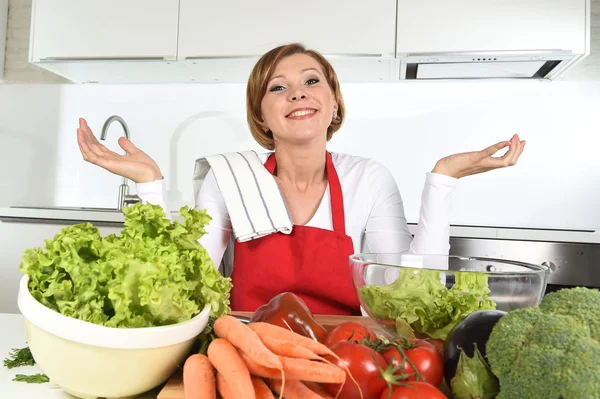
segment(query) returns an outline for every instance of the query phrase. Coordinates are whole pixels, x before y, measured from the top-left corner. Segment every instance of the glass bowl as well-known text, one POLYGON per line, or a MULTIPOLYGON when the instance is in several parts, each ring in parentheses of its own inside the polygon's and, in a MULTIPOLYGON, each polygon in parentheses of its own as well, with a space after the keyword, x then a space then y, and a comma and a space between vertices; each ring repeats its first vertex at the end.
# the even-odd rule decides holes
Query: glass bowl
POLYGON ((445 339, 453 327, 471 313, 479 310, 492 309, 507 311, 515 309, 539 306, 546 289, 548 270, 546 266, 508 260, 478 257, 468 257, 449 255, 418 255, 410 253, 366 253, 350 255, 350 266, 354 285, 362 307, 369 317, 394 336, 409 336, 413 334, 418 338, 445 339))

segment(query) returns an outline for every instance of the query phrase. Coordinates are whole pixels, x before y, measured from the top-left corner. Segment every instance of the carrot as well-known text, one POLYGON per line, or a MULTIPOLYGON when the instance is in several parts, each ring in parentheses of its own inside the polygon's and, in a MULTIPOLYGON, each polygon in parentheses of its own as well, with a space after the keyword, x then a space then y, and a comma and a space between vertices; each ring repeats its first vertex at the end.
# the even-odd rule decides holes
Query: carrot
POLYGON ((184 395, 186 399, 216 399, 216 392, 215 371, 208 358, 201 354, 195 354, 188 357, 184 363, 183 372, 184 395))
POLYGON ((264 322, 254 322, 248 324, 248 327, 255 332, 262 341, 266 337, 276 338, 280 340, 295 344, 306 348, 318 355, 330 355, 337 358, 337 356, 328 348, 324 345, 310 338, 303 336, 292 331, 275 325, 264 322))
POLYGON ((221 398, 224 399, 236 399, 235 393, 232 391, 225 378, 221 373, 217 373, 216 376, 216 380, 217 388, 221 398))
MULTIPOLYGON (((330 355, 336 359, 341 360, 335 353, 326 346, 318 342, 287 329, 264 322, 254 322, 247 325, 258 335, 261 340, 268 336, 276 338, 306 347, 318 355, 330 355)), ((355 379, 346 365, 345 369, 350 378, 358 388, 362 399, 363 397, 362 392, 357 381, 355 379)), ((336 398, 337 398, 343 386, 342 384, 336 398)))
POLYGON ((285 341, 281 339, 266 335, 260 338, 264 345, 271 351, 277 355, 282 356, 312 360, 324 360, 311 350, 291 342, 285 341))
POLYGON ((245 324, 232 316, 225 315, 218 318, 214 324, 214 332, 219 337, 227 340, 234 346, 247 354, 263 366, 282 370, 282 366, 277 356, 267 349, 256 333, 245 324))
POLYGON ((210 344, 207 351, 209 360, 219 374, 221 374, 226 384, 234 395, 236 399, 248 398, 255 399, 253 386, 251 381, 251 377, 248 368, 233 345, 228 341, 222 338, 216 338, 210 344))
MULTIPOLYGON (((345 383, 346 372, 339 367, 309 360, 285 357, 279 356, 280 360, 283 366, 284 375, 286 379, 330 383, 345 383)), ((243 353, 240 354, 246 364, 251 375, 274 379, 280 379, 280 375, 278 370, 267 368, 259 364, 243 353)))
POLYGON ((334 399, 333 396, 329 395, 325 389, 322 386, 315 382, 307 381, 303 381, 304 384, 310 389, 314 392, 318 394, 324 399, 334 399))
POLYGON ((287 382, 285 388, 283 388, 280 380, 269 379, 269 385, 277 394, 282 394, 285 399, 322 399, 322 396, 321 396, 310 389, 301 381, 295 380, 291 380, 287 382))
POLYGON ((252 377, 252 381, 254 388, 256 399, 275 399, 274 395, 273 394, 270 389, 264 381, 264 380, 258 377, 252 377))

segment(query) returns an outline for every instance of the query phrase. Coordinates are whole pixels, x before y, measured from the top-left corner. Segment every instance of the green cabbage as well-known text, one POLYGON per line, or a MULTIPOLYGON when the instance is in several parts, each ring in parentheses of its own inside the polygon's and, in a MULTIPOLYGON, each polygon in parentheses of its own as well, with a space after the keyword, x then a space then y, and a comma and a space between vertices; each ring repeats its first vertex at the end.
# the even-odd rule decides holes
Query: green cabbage
POLYGON ((204 210, 181 208, 182 222, 169 220, 159 205, 137 203, 123 209, 126 225, 119 235, 112 234, 102 238, 97 227, 87 222, 65 227, 51 240, 45 240, 45 246, 25 250, 19 270, 29 276, 29 290, 32 296, 42 304, 67 316, 109 327, 129 328, 167 325, 187 321, 199 313, 207 303, 211 305, 211 316, 217 317, 230 312, 229 299, 232 286, 231 279, 223 277, 213 263, 206 250, 197 241, 206 233, 204 227, 211 219, 204 210))
POLYGON ((453 272, 455 279, 454 285, 449 290, 441 281, 441 272, 436 270, 422 269, 402 269, 400 277, 391 284, 382 286, 372 285, 361 287, 360 295, 366 303, 371 314, 377 318, 388 319, 405 322, 415 330, 434 338, 445 339, 454 326, 476 310, 495 309, 497 304, 488 299, 489 290, 488 283, 488 276, 484 273, 462 272, 453 272))

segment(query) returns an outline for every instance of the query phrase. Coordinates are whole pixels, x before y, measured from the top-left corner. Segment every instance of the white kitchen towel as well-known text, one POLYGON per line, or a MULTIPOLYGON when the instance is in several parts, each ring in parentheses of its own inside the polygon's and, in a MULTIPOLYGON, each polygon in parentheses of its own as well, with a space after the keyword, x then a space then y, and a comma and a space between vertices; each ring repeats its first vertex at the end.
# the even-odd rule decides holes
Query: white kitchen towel
POLYGON ((293 226, 282 196, 274 177, 265 167, 254 151, 239 152, 214 155, 197 160, 194 173, 194 189, 196 197, 206 174, 212 169, 228 210, 235 239, 239 242, 249 241, 258 238, 277 232, 287 234, 291 233, 293 226))

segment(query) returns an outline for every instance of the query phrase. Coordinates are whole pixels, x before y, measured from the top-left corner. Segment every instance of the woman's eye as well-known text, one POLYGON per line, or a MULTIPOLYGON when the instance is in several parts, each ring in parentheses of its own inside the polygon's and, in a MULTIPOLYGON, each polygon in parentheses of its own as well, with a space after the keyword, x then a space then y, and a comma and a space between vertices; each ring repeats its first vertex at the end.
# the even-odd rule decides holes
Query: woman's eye
POLYGON ((276 86, 271 87, 269 91, 273 92, 278 91, 280 91, 284 89, 284 87, 280 85, 276 85, 276 86))
POLYGON ((308 86, 309 85, 313 85, 319 82, 319 79, 313 78, 312 78, 307 81, 308 86))

